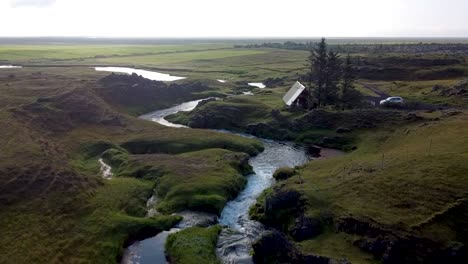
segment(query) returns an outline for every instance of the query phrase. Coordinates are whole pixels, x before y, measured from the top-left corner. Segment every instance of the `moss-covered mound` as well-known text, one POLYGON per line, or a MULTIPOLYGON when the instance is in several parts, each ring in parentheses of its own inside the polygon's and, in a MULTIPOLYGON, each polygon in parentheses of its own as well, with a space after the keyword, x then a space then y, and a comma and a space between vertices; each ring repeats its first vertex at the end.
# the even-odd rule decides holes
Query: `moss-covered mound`
POLYGON ((222 227, 217 225, 208 228, 194 227, 188 228, 174 234, 169 235, 166 244, 166 253, 171 263, 190 264, 206 263, 207 264, 219 264, 215 251, 219 233, 221 232, 222 227))
POLYGON ((294 176, 295 172, 294 168, 287 167, 283 167, 278 169, 274 172, 273 177, 274 178, 278 181, 281 180, 285 180, 293 176, 294 176))

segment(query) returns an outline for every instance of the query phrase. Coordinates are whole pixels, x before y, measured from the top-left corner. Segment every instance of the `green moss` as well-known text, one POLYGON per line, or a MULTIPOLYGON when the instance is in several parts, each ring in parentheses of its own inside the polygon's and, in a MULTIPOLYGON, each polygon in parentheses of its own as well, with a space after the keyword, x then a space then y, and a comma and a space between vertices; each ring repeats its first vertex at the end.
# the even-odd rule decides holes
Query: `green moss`
POLYGON ((271 188, 267 188, 269 189, 264 190, 257 199, 256 203, 249 208, 249 215, 251 219, 261 222, 265 222, 266 218, 265 213, 265 200, 267 195, 270 195, 273 189, 271 188))
POLYGON ((103 152, 101 156, 104 161, 109 165, 116 171, 125 166, 128 164, 129 156, 128 152, 124 151, 126 150, 120 149, 111 148, 103 152))
POLYGON ((171 234, 169 236, 166 243, 166 251, 171 262, 175 264, 179 263, 188 264, 197 264, 201 263, 212 264, 218 264, 219 262, 216 255, 216 245, 221 228, 222 227, 218 225, 207 228, 193 227, 185 229, 177 233, 171 234))

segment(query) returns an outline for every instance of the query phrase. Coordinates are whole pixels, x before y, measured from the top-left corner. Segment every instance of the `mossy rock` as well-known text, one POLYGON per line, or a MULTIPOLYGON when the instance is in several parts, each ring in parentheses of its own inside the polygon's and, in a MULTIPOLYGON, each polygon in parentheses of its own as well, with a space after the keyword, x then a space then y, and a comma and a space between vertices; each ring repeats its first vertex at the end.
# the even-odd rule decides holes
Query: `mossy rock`
POLYGON ((290 178, 296 174, 294 173, 296 173, 294 168, 287 167, 284 167, 277 169, 273 175, 274 178, 278 181, 285 180, 290 178))

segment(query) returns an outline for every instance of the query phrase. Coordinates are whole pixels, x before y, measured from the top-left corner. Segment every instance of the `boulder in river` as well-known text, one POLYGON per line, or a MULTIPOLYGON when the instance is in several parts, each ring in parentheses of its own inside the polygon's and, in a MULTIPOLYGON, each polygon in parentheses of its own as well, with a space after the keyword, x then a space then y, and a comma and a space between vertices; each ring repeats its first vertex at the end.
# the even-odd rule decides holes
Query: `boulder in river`
POLYGON ((182 221, 179 222, 177 226, 179 228, 184 228, 197 226, 198 227, 208 227, 217 224, 218 220, 218 215, 203 212, 187 211, 183 211, 178 213, 175 215, 179 215, 183 217, 182 221))
POLYGON ((313 145, 309 145, 308 147, 307 145, 307 151, 310 156, 315 157, 320 157, 321 148, 317 146, 313 145))
POLYGON ((278 231, 273 231, 267 233, 261 237, 258 241, 253 244, 253 248, 254 252, 253 259, 255 263, 297 263, 299 262, 297 249, 294 246, 287 238, 284 234, 278 231))

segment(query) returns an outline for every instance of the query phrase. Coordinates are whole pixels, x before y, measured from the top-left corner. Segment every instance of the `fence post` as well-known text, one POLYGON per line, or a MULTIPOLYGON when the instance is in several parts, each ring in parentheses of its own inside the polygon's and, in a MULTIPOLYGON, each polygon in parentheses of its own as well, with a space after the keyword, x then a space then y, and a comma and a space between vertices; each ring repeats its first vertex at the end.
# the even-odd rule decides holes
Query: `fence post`
POLYGON ((342 180, 344 181, 346 173, 346 165, 344 165, 343 168, 343 173, 342 180))
POLYGON ((429 147, 429 151, 428 152, 430 153, 428 153, 430 157, 431 155, 432 143, 433 141, 431 137, 429 147))

